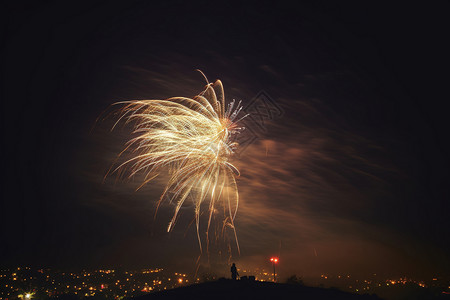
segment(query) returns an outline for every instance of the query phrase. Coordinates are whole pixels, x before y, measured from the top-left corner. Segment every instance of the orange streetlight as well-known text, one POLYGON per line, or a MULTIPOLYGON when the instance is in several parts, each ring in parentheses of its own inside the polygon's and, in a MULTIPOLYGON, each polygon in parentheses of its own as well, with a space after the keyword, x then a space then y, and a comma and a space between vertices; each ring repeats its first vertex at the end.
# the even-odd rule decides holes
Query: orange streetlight
POLYGON ((269 260, 272 262, 273 268, 273 274, 274 282, 276 282, 276 277, 275 264, 278 263, 278 258, 274 257, 273 257, 269 260))

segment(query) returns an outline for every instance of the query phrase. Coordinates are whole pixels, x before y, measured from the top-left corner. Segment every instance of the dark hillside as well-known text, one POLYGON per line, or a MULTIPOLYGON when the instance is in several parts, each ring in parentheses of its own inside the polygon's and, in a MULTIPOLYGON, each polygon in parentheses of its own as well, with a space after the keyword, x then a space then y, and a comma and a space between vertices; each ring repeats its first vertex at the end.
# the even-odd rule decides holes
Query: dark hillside
POLYGON ((359 295, 343 292, 336 289, 328 289, 286 284, 279 284, 267 282, 235 281, 225 279, 221 279, 217 281, 198 284, 150 294, 144 296, 136 297, 137 300, 156 299, 194 299, 198 300, 205 299, 234 299, 325 299, 381 299, 374 295, 359 295))

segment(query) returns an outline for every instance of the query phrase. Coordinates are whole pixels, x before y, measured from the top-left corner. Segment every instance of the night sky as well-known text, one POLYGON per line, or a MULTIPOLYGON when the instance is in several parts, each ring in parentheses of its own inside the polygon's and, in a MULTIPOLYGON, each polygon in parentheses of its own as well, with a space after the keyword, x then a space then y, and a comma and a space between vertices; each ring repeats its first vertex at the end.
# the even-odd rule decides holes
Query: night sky
MULTIPOLYGON (((201 69, 211 80, 222 79, 227 99, 242 100, 245 105, 263 89, 282 108, 283 115, 268 122, 264 132, 233 161, 242 173, 238 183, 241 201, 235 222, 242 253, 237 255, 233 243, 233 260, 240 266, 267 267, 270 255, 280 255, 280 274, 311 276, 323 273, 434 275, 450 273, 450 224, 448 115, 449 57, 448 35, 450 5, 446 2, 404 5, 320 2, 300 5, 281 1, 234 3, 229 2, 127 1, 121 3, 94 1, 84 6, 76 2, 47 1, 30 5, 14 4, 3 8, 2 79, 2 179, 0 266, 23 265, 64 268, 87 267, 170 267, 193 271, 199 252, 194 226, 188 227, 194 215, 192 207, 186 206, 174 231, 168 234, 165 229, 173 212, 173 205, 163 204, 154 221, 155 206, 164 186, 160 179, 138 191, 140 176, 130 180, 118 180, 114 175, 102 180, 132 132, 126 125, 110 132, 112 120, 100 118, 117 101, 137 99, 163 99, 174 96, 196 96, 206 84, 196 69, 201 69)), ((216 257, 217 271, 226 260, 216 257)))

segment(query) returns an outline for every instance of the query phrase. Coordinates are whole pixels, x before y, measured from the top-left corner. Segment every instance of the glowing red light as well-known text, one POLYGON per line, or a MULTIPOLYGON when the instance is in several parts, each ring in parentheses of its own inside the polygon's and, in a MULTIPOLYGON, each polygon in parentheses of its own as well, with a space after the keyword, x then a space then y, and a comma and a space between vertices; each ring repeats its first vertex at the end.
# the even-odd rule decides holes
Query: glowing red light
POLYGON ((269 260, 272 262, 277 263, 278 262, 278 258, 273 258, 273 257, 269 260))

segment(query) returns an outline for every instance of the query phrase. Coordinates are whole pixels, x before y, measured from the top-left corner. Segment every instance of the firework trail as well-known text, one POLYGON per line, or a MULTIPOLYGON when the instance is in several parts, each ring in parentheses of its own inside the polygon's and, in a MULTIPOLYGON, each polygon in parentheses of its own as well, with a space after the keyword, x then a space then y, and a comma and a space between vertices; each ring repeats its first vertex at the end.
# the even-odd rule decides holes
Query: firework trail
POLYGON ((229 161, 238 145, 234 138, 244 129, 236 124, 246 116, 239 118, 242 106, 234 100, 226 105, 223 87, 220 80, 210 84, 203 72, 199 71, 205 78, 207 85, 201 93, 193 98, 175 97, 164 100, 139 100, 115 103, 124 106, 118 111, 119 117, 113 128, 122 120, 134 124, 134 138, 128 141, 124 150, 119 156, 126 151, 131 151, 134 155, 116 168, 115 172, 127 170, 130 178, 139 172, 143 172, 145 176, 140 188, 159 175, 162 170, 168 171, 169 177, 167 184, 158 202, 158 208, 164 199, 176 204, 174 214, 167 228, 168 233, 173 229, 180 209, 186 201, 191 201, 195 208, 195 220, 200 251, 203 251, 199 232, 200 216, 206 205, 209 214, 206 232, 207 246, 209 242, 208 236, 212 219, 218 208, 223 208, 223 219, 222 232, 227 227, 232 228, 239 253, 239 246, 234 223, 239 201, 236 179, 239 175, 238 169, 229 161))

